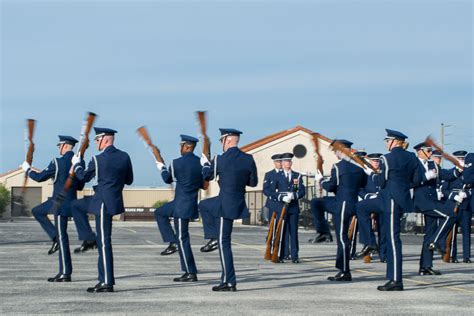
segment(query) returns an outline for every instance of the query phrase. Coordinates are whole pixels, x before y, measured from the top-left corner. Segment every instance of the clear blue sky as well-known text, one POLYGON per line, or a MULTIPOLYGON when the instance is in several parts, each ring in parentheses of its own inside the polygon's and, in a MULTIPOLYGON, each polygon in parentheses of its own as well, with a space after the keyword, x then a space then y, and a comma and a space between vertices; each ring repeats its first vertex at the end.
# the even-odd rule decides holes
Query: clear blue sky
MULTIPOLYGON (((216 139, 219 127, 233 127, 243 130, 242 145, 299 124, 332 138, 338 137, 351 139, 356 147, 374 151, 383 151, 384 128, 398 129, 409 135, 413 145, 430 133, 439 138, 440 123, 448 123, 447 150, 474 150, 473 75, 473 1, 402 0, 398 1, 43 1, 11 1, 1 0, 1 106, 0 173, 17 167, 24 160, 23 121, 29 117, 38 119, 34 165, 42 169, 56 153, 57 134, 68 134, 78 137, 84 113, 89 110, 100 114, 96 125, 118 129, 117 146, 130 153, 134 165, 137 185, 163 185, 149 155, 135 133, 137 127, 147 125, 167 161, 178 156, 179 133, 197 134, 194 110, 208 109, 210 134, 214 140, 213 152, 219 152, 216 139)), ((96 150, 88 150, 87 159, 96 150)))

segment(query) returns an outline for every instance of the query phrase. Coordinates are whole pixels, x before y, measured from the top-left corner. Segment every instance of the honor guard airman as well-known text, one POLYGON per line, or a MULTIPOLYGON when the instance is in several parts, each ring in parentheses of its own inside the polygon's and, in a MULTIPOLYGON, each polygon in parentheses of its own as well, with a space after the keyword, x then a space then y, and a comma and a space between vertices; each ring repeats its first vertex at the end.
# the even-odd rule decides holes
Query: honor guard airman
POLYGON ((96 216, 96 225, 97 243, 99 255, 98 262, 98 277, 99 283, 95 286, 87 289, 88 292, 113 292, 113 287, 115 283, 113 267, 113 261, 112 242, 111 238, 112 232, 112 217, 125 211, 122 192, 125 185, 130 185, 133 181, 133 173, 131 160, 128 154, 118 149, 114 145, 114 139, 116 131, 108 128, 103 128, 95 127, 95 142, 97 150, 101 151, 100 154, 93 156, 86 169, 80 163, 82 158, 74 156, 72 161, 76 177, 81 181, 88 182, 95 178, 97 182, 90 205, 90 211, 96 216))
POLYGON ((279 262, 283 263, 286 256, 285 253, 289 241, 291 259, 293 263, 299 263, 299 249, 298 232, 299 212, 300 212, 298 200, 305 196, 305 187, 303 183, 301 174, 291 169, 292 165, 292 158, 295 156, 291 153, 285 153, 280 156, 281 160, 282 172, 276 173, 269 190, 271 200, 276 201, 276 222, 278 222, 282 214, 281 213, 286 202, 288 204, 285 217, 283 218, 284 224, 280 237, 279 258, 279 262))
MULTIPOLYGON (((353 215, 356 213, 356 206, 358 199, 358 194, 361 188, 365 187, 367 181, 367 177, 363 169, 351 162, 349 157, 346 157, 341 151, 336 151, 336 155, 340 161, 334 165, 331 171, 331 175, 329 179, 323 180, 323 175, 318 171, 315 177, 315 181, 319 182, 326 191, 335 193, 335 197, 327 197, 312 199, 311 204, 316 229, 321 236, 330 235, 329 225, 324 216, 325 212, 332 213, 336 231, 337 245, 336 268, 340 270, 335 276, 327 277, 331 281, 352 281, 349 264, 350 258, 350 245, 348 235, 349 226, 353 215)), ((351 148, 352 142, 342 139, 334 141, 349 149, 351 148)))
MULTIPOLYGON (((453 210, 448 210, 444 209, 443 204, 438 198, 437 186, 438 180, 441 175, 437 165, 431 160, 432 148, 424 142, 412 147, 416 150, 422 177, 414 185, 414 200, 415 212, 423 214, 425 223, 425 232, 420 260, 419 275, 440 275, 441 272, 433 269, 433 251, 440 249, 440 242, 444 241, 455 219, 453 210), (438 226, 438 220, 440 221, 438 226)), ((450 180, 450 178, 440 179, 443 180, 450 180)))
POLYGON ((197 206, 198 192, 203 186, 202 168, 200 162, 200 158, 193 153, 199 139, 186 135, 180 135, 181 139, 180 146, 181 157, 173 160, 170 164, 168 169, 162 162, 156 162, 164 182, 168 184, 176 182, 175 196, 174 200, 164 205, 155 212, 165 209, 164 213, 169 216, 159 224, 160 232, 164 226, 167 231, 174 232, 169 222, 169 217, 174 217, 175 236, 180 256, 181 268, 184 273, 181 277, 174 278, 175 282, 197 282, 197 270, 190 242, 189 229, 189 224, 190 220, 197 219, 199 215, 197 206))
POLYGON ((274 168, 271 170, 265 173, 263 185, 263 193, 267 198, 264 207, 268 210, 268 214, 265 215, 265 219, 268 221, 272 216, 273 212, 277 211, 278 206, 275 200, 271 200, 271 193, 270 189, 272 185, 277 174, 282 171, 281 164, 281 154, 275 154, 271 156, 271 158, 274 164, 274 168))
POLYGON ((387 135, 385 139, 385 144, 389 152, 381 157, 381 163, 380 176, 376 178, 378 183, 381 187, 380 194, 383 200, 384 214, 384 227, 386 228, 387 240, 387 268, 386 277, 389 281, 376 289, 383 291, 403 291, 402 270, 402 245, 400 237, 400 221, 404 212, 414 212, 414 205, 410 194, 410 190, 420 171, 420 166, 417 158, 414 153, 406 151, 407 142, 405 142, 408 137, 404 134, 398 131, 386 129, 387 135))
POLYGON ((255 187, 258 183, 258 178, 256 165, 252 156, 241 151, 238 147, 239 138, 242 132, 236 129, 224 128, 220 129, 221 135, 220 140, 223 150, 223 155, 217 155, 210 163, 204 154, 201 158, 201 164, 203 167, 203 179, 208 181, 218 177, 218 181, 220 189, 218 197, 214 199, 213 212, 216 216, 218 231, 218 241, 222 270, 220 285, 212 287, 212 291, 236 291, 236 278, 231 247, 231 237, 234 219, 249 218, 249 214, 245 198, 246 186, 255 187))
MULTIPOLYGON (((97 248, 96 236, 90 225, 88 216, 89 212, 89 207, 93 196, 85 196, 81 199, 78 199, 71 202, 71 209, 78 235, 79 240, 83 241, 81 245, 74 250, 75 254, 81 253, 97 248)), ((93 185, 93 190, 95 190, 97 184, 93 185)))
POLYGON ((30 169, 29 165, 24 161, 23 168, 28 173, 29 177, 38 182, 42 182, 52 178, 53 184, 53 196, 45 202, 33 209, 33 214, 50 236, 54 236, 54 241, 53 246, 50 250, 49 255, 59 249, 59 273, 55 276, 47 280, 50 282, 71 282, 72 267, 68 236, 67 231, 68 217, 72 216, 71 213, 71 202, 77 199, 77 190, 82 189, 83 184, 75 180, 72 187, 68 192, 56 213, 53 213, 55 224, 52 228, 53 232, 49 231, 52 225, 46 215, 52 209, 54 201, 58 198, 69 176, 69 172, 71 168, 71 159, 74 154, 72 150, 75 145, 78 141, 74 138, 70 136, 58 135, 59 139, 58 146, 61 157, 54 158, 47 168, 38 173, 30 169))
MULTIPOLYGON (((379 193, 380 191, 380 187, 376 182, 375 178, 380 175, 368 171, 367 185, 358 193, 361 200, 357 203, 356 208, 360 241, 364 246, 360 252, 355 254, 356 258, 362 258, 375 252, 378 250, 380 262, 386 262, 386 236, 383 225, 383 202, 379 193), (376 240, 371 218, 371 215, 375 215, 378 235, 378 248, 376 240)), ((374 169, 379 170, 381 153, 373 153, 366 156, 374 169)))
MULTIPOLYGON (((461 176, 462 171, 454 167, 449 174, 459 174, 458 178, 452 181, 443 182, 442 191, 446 199, 445 207, 447 211, 457 210, 456 218, 450 228, 453 232, 451 240, 450 251, 449 257, 452 263, 457 263, 457 237, 458 229, 461 228, 463 245, 463 263, 471 263, 470 256, 471 258, 471 229, 472 207, 470 204, 472 192, 471 189, 472 185, 463 183, 463 179, 464 175, 461 176)), ((453 156, 459 161, 461 165, 465 165, 465 157, 468 153, 463 150, 453 152, 453 156)))

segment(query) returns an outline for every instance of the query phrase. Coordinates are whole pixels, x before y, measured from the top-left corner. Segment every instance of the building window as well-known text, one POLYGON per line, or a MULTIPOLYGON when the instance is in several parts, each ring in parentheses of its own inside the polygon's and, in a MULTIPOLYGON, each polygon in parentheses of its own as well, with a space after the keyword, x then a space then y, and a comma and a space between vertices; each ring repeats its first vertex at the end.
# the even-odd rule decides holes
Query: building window
POLYGON ((306 156, 307 150, 305 146, 300 144, 297 144, 293 149, 293 154, 294 154, 296 158, 302 158, 306 156))

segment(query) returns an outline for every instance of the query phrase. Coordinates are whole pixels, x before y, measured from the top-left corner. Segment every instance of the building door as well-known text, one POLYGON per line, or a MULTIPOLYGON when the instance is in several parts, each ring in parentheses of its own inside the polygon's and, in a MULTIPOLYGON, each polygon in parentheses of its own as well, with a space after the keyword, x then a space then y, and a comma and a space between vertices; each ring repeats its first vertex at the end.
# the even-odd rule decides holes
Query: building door
POLYGON ((11 215, 12 217, 25 216, 32 216, 31 212, 32 208, 41 203, 42 189, 41 187, 27 187, 23 195, 21 187, 12 187, 11 190, 12 194, 11 203, 11 211, 12 209, 11 215))

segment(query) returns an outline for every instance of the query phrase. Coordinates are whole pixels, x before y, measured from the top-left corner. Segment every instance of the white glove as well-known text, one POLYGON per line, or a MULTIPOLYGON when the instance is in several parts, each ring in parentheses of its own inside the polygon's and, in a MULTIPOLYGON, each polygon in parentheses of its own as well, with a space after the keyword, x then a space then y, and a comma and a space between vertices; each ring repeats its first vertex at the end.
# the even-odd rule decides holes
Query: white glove
POLYGON ((158 170, 160 171, 167 166, 164 165, 166 164, 161 163, 163 162, 156 161, 156 165, 158 170))
POLYGON ((371 176, 373 174, 373 170, 370 168, 366 166, 365 165, 363 169, 365 173, 369 176, 371 176))
POLYGON ((461 191, 457 194, 463 199, 467 198, 467 194, 463 191, 461 191))
POLYGON ((282 199, 282 201, 286 203, 290 203, 292 199, 292 194, 290 193, 291 194, 286 194, 282 199))
POLYGON ((437 174, 435 170, 433 169, 431 169, 425 172, 425 176, 427 180, 435 179, 437 176, 437 174))
POLYGON ((319 183, 324 177, 318 169, 315 175, 315 181, 319 183))
POLYGON ((21 167, 25 173, 26 172, 31 168, 31 167, 29 163, 25 161, 24 161, 21 166, 21 167))
POLYGON ((202 154, 201 159, 200 157, 200 162, 201 166, 209 165, 210 163, 206 155, 202 154))
POLYGON ((71 160, 72 166, 76 166, 75 165, 80 163, 82 160, 80 156, 74 155, 73 156, 71 160))
POLYGON ((443 197, 444 196, 442 192, 441 191, 437 191, 437 196, 438 200, 441 200, 443 197))
POLYGON ((377 194, 371 194, 369 197, 369 199, 373 199, 377 198, 377 194))
POLYGON ((463 195, 457 194, 454 198, 455 201, 461 204, 464 198, 461 196, 463 195))
POLYGON ((463 160, 458 160, 459 163, 464 169, 465 165, 465 161, 463 160))

